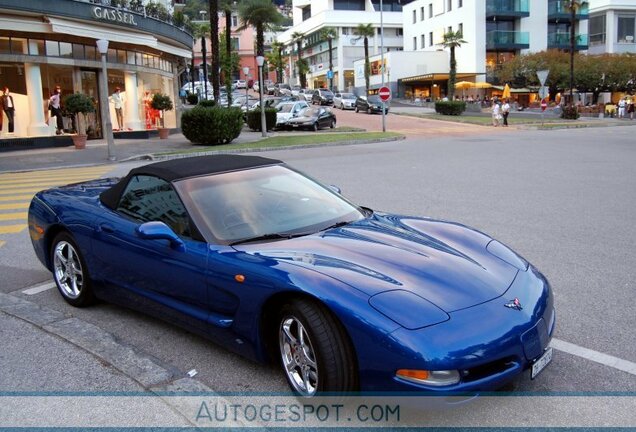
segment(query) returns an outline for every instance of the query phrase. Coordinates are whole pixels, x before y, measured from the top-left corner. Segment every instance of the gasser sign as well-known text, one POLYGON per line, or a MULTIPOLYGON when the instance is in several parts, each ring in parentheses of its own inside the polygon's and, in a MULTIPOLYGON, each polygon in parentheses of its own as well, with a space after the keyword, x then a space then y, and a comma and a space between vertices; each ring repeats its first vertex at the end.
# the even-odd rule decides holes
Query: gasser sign
POLYGON ((136 18, 133 14, 115 9, 107 8, 99 6, 94 6, 92 12, 94 18, 106 21, 122 23, 137 26, 136 18))

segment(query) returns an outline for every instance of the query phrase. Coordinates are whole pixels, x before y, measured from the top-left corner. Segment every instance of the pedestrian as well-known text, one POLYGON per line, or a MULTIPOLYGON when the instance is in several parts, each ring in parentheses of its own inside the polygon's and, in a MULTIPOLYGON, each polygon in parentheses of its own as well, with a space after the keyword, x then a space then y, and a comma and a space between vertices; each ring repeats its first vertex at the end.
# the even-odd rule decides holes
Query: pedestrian
POLYGON ((629 114, 630 120, 632 120, 634 119, 634 115, 635 107, 634 99, 631 99, 628 104, 627 109, 627 113, 629 114))
POLYGON ((509 100, 505 99, 503 104, 501 108, 503 120, 503 125, 504 127, 508 127, 508 116, 510 112, 510 107, 509 100))
POLYGON ((500 123, 501 115, 501 109, 500 105, 496 102, 494 102, 492 106, 492 118, 493 126, 497 127, 500 123))
POLYGON ((63 117, 61 107, 61 90, 60 86, 56 86, 54 92, 49 100, 49 109, 52 117, 56 117, 56 134, 59 135, 63 134, 64 127, 63 126, 63 117))
POLYGON ((186 104, 187 98, 187 93, 185 89, 183 88, 182 87, 179 93, 180 98, 183 104, 186 104))
POLYGON ((618 104, 618 118, 624 118, 625 114, 626 102, 625 97, 621 98, 618 104))
MULTIPOLYGON (((4 87, 3 94, 1 98, 1 102, 2 108, 7 117, 8 123, 8 133, 13 135, 14 131, 14 123, 15 107, 13 99, 11 95, 8 87, 4 87)), ((0 120, 0 130, 2 130, 2 124, 0 120)), ((0 116, 2 115, 0 112, 0 116)))
POLYGON ((111 97, 112 101, 114 105, 118 127, 119 131, 123 130, 123 111, 122 113, 123 105, 123 100, 120 87, 116 87, 114 92, 111 97))

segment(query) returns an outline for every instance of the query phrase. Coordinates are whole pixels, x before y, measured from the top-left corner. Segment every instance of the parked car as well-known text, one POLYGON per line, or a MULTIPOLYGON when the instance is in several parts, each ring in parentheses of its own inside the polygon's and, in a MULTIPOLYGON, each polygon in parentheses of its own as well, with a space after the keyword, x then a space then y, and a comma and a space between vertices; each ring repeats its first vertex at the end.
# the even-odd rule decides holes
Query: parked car
MULTIPOLYGON (((382 113, 382 102, 378 95, 372 95, 367 97, 360 96, 356 99, 355 106, 355 113, 362 111, 368 114, 375 113, 382 113)), ((389 113, 389 104, 385 102, 385 113, 389 113)))
POLYGON ((276 85, 273 83, 268 83, 264 89, 268 95, 275 95, 276 89, 276 85))
POLYGON ((280 96, 287 95, 291 96, 291 88, 288 84, 280 83, 275 85, 276 88, 275 93, 276 96, 280 96))
MULTIPOLYGON (((97 299, 116 303, 182 326, 252 360, 280 365, 292 391, 307 398, 326 393, 380 392, 455 395, 492 390, 524 375, 536 379, 552 359, 551 339, 555 329, 556 315, 551 286, 541 272, 506 246, 482 232, 454 222, 378 212, 345 199, 335 188, 319 183, 278 160, 246 155, 219 155, 173 159, 135 168, 122 178, 103 178, 37 192, 28 209, 29 233, 36 257, 51 273, 61 297, 73 307, 88 306, 97 299)), ((127 331, 142 333, 144 329, 132 325, 127 331)), ((376 178, 367 188, 391 178, 376 178)))
POLYGON ((277 113, 276 128, 282 128, 287 126, 287 122, 293 117, 297 116, 301 111, 309 106, 305 101, 295 101, 290 102, 285 102, 279 103, 276 107, 278 111, 277 113))
POLYGON ((348 109, 354 109, 356 104, 356 96, 352 93, 335 93, 334 98, 334 106, 343 110, 348 109))
POLYGON ((317 132, 319 128, 327 127, 334 128, 336 124, 336 117, 330 109, 319 107, 308 107, 300 112, 297 116, 292 118, 287 122, 287 126, 296 129, 311 129, 317 132))
POLYGON ((233 84, 233 87, 237 89, 243 89, 247 88, 247 82, 244 80, 235 80, 233 84))
POLYGON ((312 97, 314 90, 310 89, 302 89, 302 88, 298 90, 297 96, 299 100, 304 100, 310 102, 311 102, 312 97))
POLYGON ((325 105, 332 105, 333 103, 334 94, 330 90, 326 89, 318 89, 313 92, 311 100, 312 104, 325 105))
POLYGON ((295 85, 291 87, 291 95, 294 96, 298 96, 299 92, 301 89, 301 87, 297 85, 295 85))

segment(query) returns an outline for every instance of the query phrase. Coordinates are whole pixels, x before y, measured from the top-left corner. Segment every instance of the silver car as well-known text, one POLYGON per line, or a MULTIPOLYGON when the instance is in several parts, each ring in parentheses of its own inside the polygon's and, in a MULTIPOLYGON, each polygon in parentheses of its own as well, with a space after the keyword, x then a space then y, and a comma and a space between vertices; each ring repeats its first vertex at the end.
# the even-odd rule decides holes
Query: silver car
POLYGON ((356 96, 352 93, 336 93, 334 97, 334 107, 339 108, 343 110, 348 109, 355 109, 356 96))

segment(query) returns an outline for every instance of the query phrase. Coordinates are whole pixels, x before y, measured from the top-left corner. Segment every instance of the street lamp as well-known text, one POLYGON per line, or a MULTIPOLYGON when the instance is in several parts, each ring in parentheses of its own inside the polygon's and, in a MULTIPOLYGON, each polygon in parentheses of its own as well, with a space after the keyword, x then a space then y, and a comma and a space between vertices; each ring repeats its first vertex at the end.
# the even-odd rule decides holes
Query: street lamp
POLYGON ((246 92, 245 106, 246 112, 247 114, 248 106, 248 88, 247 81, 248 83, 249 72, 250 68, 248 66, 244 66, 243 69, 244 76, 246 84, 245 86, 246 92))
POLYGON ((108 160, 112 161, 116 160, 115 154, 113 134, 108 102, 108 79, 106 61, 106 56, 108 52, 109 40, 101 39, 96 41, 97 48, 101 55, 102 71, 102 76, 100 96, 99 95, 101 110, 101 118, 104 134, 107 141, 108 156, 108 160))
POLYGON ((263 101, 263 67, 265 59, 264 56, 260 55, 256 57, 256 59, 259 70, 259 98, 260 102, 259 102, 261 117, 261 121, 262 137, 267 137, 266 122, 265 111, 263 101))

